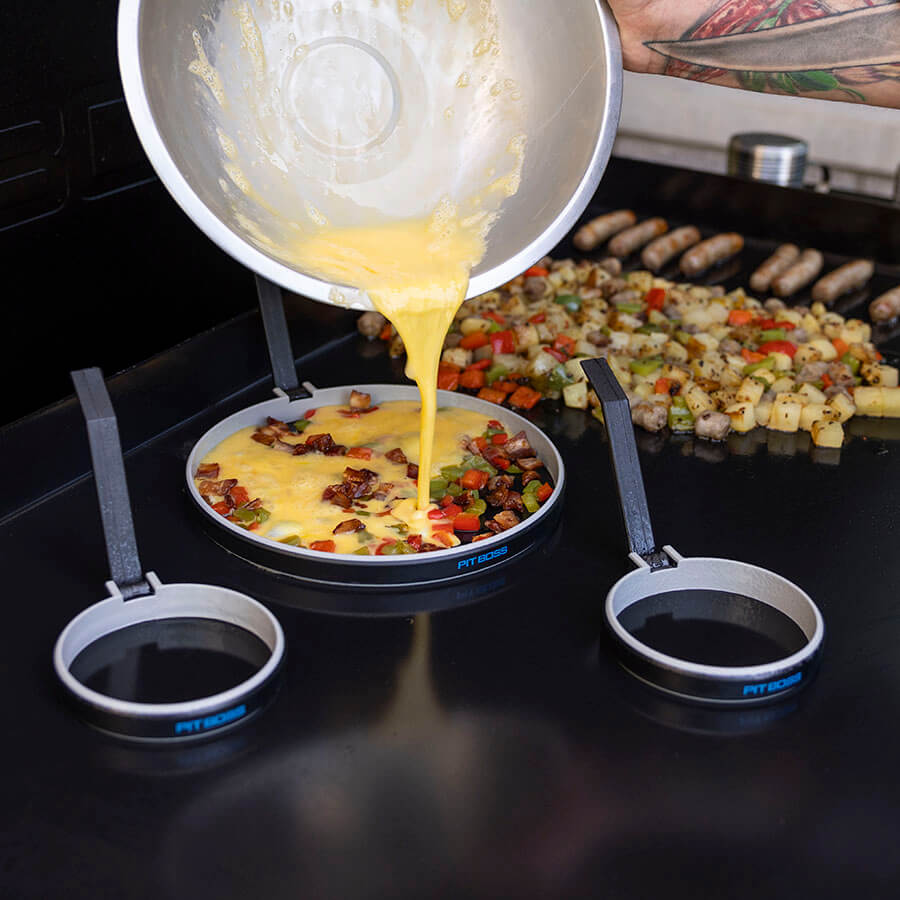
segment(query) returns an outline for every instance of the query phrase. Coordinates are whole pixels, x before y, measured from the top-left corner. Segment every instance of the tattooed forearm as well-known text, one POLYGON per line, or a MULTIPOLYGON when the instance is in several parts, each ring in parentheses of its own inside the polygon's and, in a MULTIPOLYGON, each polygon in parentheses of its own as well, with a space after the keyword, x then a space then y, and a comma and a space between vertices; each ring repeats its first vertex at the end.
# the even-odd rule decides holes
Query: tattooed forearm
POLYGON ((626 64, 629 68, 753 90, 836 99, 849 99, 900 108, 900 2, 894 0, 656 0, 612 0, 622 33, 626 64))

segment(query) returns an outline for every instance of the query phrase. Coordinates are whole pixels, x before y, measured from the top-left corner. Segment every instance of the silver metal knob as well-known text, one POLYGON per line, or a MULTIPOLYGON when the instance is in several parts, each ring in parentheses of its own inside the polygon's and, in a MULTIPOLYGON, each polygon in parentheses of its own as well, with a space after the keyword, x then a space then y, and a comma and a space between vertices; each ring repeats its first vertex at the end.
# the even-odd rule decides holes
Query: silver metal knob
POLYGON ((803 187, 809 147, 805 141, 784 135, 761 133, 744 133, 732 136, 728 146, 728 174, 747 179, 794 187, 803 187))

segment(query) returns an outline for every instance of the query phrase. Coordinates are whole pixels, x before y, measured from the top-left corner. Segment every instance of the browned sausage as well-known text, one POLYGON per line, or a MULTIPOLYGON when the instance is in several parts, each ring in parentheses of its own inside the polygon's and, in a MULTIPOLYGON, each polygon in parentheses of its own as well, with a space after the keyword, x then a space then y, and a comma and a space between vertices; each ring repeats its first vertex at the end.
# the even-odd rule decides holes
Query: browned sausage
POLYGON ((819 280, 812 288, 812 296, 813 300, 827 304, 833 303, 840 296, 863 287, 874 275, 874 264, 871 260, 857 259, 841 266, 819 280))
POLYGON ((656 217, 645 221, 621 232, 610 241, 608 249, 613 256, 622 258, 628 256, 642 247, 650 241, 668 231, 668 225, 665 219, 656 217))
POLYGON ((791 267, 773 280, 771 287, 773 293, 779 297, 787 297, 802 289, 814 280, 822 270, 824 260, 820 252, 813 249, 806 249, 791 267))
POLYGON ((680 263, 680 268, 683 274, 688 277, 697 276, 711 267, 737 254, 744 248, 744 238, 739 234, 731 232, 720 234, 703 241, 687 251, 682 257, 680 263))
POLYGON ((632 210, 619 210, 614 212, 606 214, 594 219, 583 226, 575 233, 573 240, 575 247, 584 252, 592 250, 619 232, 635 224, 638 219, 632 210))
POLYGON ((620 260, 614 257, 606 257, 598 263, 599 268, 604 270, 613 276, 619 276, 622 271, 622 264, 620 260))
POLYGON ((644 265, 652 271, 657 271, 676 256, 698 243, 701 239, 700 231, 695 226, 684 226, 654 240, 644 248, 641 259, 644 265))
POLYGON ((758 294, 762 294, 768 292, 774 279, 786 271, 796 262, 800 255, 800 250, 796 245, 788 243, 778 247, 774 253, 765 261, 760 266, 752 275, 749 282, 751 290, 758 294))
POLYGON ((889 321, 900 315, 900 285, 881 295, 870 304, 869 310, 872 320, 876 322, 882 322, 889 321))

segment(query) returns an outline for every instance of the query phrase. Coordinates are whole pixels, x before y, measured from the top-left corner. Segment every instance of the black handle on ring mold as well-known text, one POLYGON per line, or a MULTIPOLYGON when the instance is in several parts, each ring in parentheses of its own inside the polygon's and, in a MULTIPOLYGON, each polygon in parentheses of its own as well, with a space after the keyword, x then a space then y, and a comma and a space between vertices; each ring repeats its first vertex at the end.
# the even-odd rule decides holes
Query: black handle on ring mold
POLYGON ((152 594, 153 590, 145 579, 139 556, 116 417, 100 368, 91 368, 72 372, 71 376, 86 422, 93 468, 111 576, 125 600, 152 594))
POLYGON ((282 289, 277 285, 257 274, 255 278, 259 303, 273 375, 276 386, 281 388, 291 400, 306 399, 313 395, 299 383, 284 310, 282 289))
POLYGON ((658 550, 654 538, 644 484, 634 434, 629 400, 614 375, 606 359, 586 359, 581 365, 600 401, 606 426, 611 461, 630 552, 638 554, 655 570, 668 567, 673 564, 666 554, 658 550))

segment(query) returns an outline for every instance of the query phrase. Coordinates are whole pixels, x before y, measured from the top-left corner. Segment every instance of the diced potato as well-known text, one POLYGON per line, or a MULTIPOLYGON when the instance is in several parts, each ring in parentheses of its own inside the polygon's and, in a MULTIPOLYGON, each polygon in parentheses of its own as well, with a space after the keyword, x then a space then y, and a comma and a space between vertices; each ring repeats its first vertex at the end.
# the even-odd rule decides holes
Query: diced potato
POLYGON ((716 407, 708 393, 698 386, 696 385, 687 390, 684 395, 686 403, 692 415, 696 418, 702 413, 708 410, 712 410, 716 407))
POLYGON ((811 314, 818 319, 820 319, 827 313, 827 309, 823 303, 816 301, 811 307, 811 314))
POLYGON ((821 420, 826 420, 825 410, 827 408, 825 403, 810 403, 803 407, 800 420, 800 429, 806 431, 811 431, 814 423, 821 420))
POLYGON ((892 366, 867 363, 862 365, 860 373, 867 383, 875 386, 890 387, 898 387, 898 369, 892 366))
POLYGON ((770 389, 776 393, 790 392, 794 390, 795 384, 794 379, 787 377, 779 377, 770 385, 770 389))
POLYGON ((688 361, 688 352, 684 346, 673 340, 668 340, 663 349, 663 353, 666 358, 671 360, 676 363, 688 361))
POLYGON ((776 318, 777 320, 791 323, 795 325, 800 325, 803 316, 795 310, 788 308, 778 311, 776 318))
POLYGON ((553 356, 544 350, 537 354, 531 362, 528 368, 528 374, 533 377, 538 377, 546 374, 558 365, 559 361, 553 356))
POLYGON ((856 412, 856 407, 851 399, 845 393, 836 393, 830 400, 829 405, 837 421, 843 423, 849 420, 856 412))
POLYGON ((751 377, 764 381, 769 388, 779 379, 775 372, 767 369, 757 369, 751 377))
POLYGON ((813 423, 811 431, 814 444, 819 447, 838 448, 842 448, 844 437, 844 433, 842 425, 837 422, 818 421, 813 423))
POLYGON ((725 354, 725 360, 728 365, 738 373, 742 373, 747 364, 743 357, 735 354, 725 354))
MULTIPOLYGON (((861 386, 856 388, 854 395, 854 401, 859 415, 879 418, 884 416, 885 412, 885 399, 883 393, 883 389, 879 387, 865 387, 861 386)), ((896 389, 891 389, 900 391, 900 388, 896 389)))
POLYGON ((776 392, 775 403, 783 402, 796 403, 803 405, 807 402, 803 394, 793 391, 785 391, 781 392, 776 392))
POLYGON ((871 336, 871 327, 869 324, 857 319, 849 319, 841 329, 839 338, 848 344, 857 343, 862 343, 870 340, 871 336))
POLYGON ((741 375, 728 366, 724 366, 719 376, 719 381, 723 387, 737 389, 742 383, 743 379, 741 375))
POLYGON ((585 340, 577 340, 575 347, 575 353, 582 356, 593 357, 597 356, 597 347, 589 341, 585 340))
POLYGON ((821 319, 822 330, 826 338, 831 339, 838 338, 845 324, 843 317, 835 313, 826 313, 821 319))
POLYGON ((444 351, 441 357, 442 361, 464 368, 472 363, 473 356, 472 351, 458 347, 449 349, 444 351))
POLYGON ((757 424, 764 427, 767 426, 770 420, 773 407, 773 402, 768 400, 764 400, 755 406, 754 412, 757 424))
MULTIPOLYGON (((891 418, 900 418, 900 387, 881 387, 882 396, 883 412, 884 417, 891 418)), ((861 389, 857 388, 857 393, 861 389)))
MULTIPOLYGON (((653 339, 654 335, 639 333, 631 334, 628 348, 630 353, 638 358, 648 356, 652 356, 656 355, 658 349, 657 344, 653 339)), ((667 335, 661 335, 664 343, 667 339, 667 335)))
POLYGON ((797 350, 794 357, 794 363, 801 367, 806 364, 814 362, 821 361, 822 357, 820 351, 809 345, 805 344, 800 346, 797 350))
POLYGON ((620 328, 628 329, 631 333, 644 325, 642 318, 629 314, 624 314, 620 312, 617 316, 617 321, 620 328))
POLYGON ((733 430, 740 433, 745 433, 755 428, 757 424, 754 409, 754 405, 750 402, 738 402, 727 407, 723 412, 730 417, 733 430))
MULTIPOLYGON (((581 382, 587 379, 581 364, 585 360, 577 358, 574 358, 567 361, 564 365, 564 367, 568 374, 573 378, 575 382, 581 382)), ((582 409, 586 407, 578 407, 582 409)))
POLYGON ((764 391, 764 386, 759 382, 747 376, 741 383, 736 395, 738 402, 747 402, 755 406, 759 403, 764 391))
POLYGON ((713 351, 717 350, 719 345, 719 341, 709 333, 697 333, 692 336, 694 340, 701 344, 706 350, 713 351))
POLYGON ((776 371, 790 371, 793 366, 793 361, 789 355, 779 352, 771 352, 770 356, 774 359, 776 371))
POLYGON ((695 326, 702 332, 709 328, 714 323, 708 312, 707 308, 700 306, 695 306, 685 310, 683 314, 682 321, 683 325, 688 325, 695 326))
POLYGON ((629 272, 625 277, 629 287, 644 293, 648 292, 653 286, 654 277, 652 273, 644 270, 629 272))
POLYGON ((826 395, 812 384, 805 383, 798 389, 798 393, 802 395, 806 398, 805 403, 816 404, 824 404, 828 401, 826 395))
POLYGON ((627 388, 631 386, 632 382, 632 374, 628 365, 628 358, 623 356, 611 354, 608 358, 608 362, 613 373, 617 380, 623 388, 627 388))
POLYGON ((723 388, 711 392, 710 396, 718 410, 723 411, 736 402, 736 391, 723 388))
POLYGON ((824 338, 815 338, 809 342, 809 346, 818 351, 819 351, 821 360, 828 362, 835 360, 837 357, 837 352, 831 341, 824 338))
POLYGON ((690 381, 691 376, 689 371, 685 368, 666 363, 660 371, 659 377, 667 378, 683 386, 690 381))
POLYGON ((609 336, 610 338, 610 349, 615 352, 628 349, 631 335, 629 332, 619 331, 612 331, 609 336))
POLYGON ((539 337, 537 328, 533 324, 516 325, 513 330, 515 335, 516 346, 520 351, 539 343, 539 337))
POLYGON ((491 320, 478 317, 465 317, 460 324, 460 330, 463 335, 468 335, 477 332, 489 332, 492 323, 491 320))
POLYGON ((788 401, 775 401, 768 425, 770 429, 782 432, 793 433, 798 431, 803 407, 800 403, 788 401))
POLYGON ((818 320, 812 314, 808 313, 801 318, 801 320, 799 324, 811 337, 817 334, 822 330, 818 320))
POLYGON ((714 325, 709 328, 709 332, 719 343, 729 337, 731 330, 730 326, 724 325, 714 325))
POLYGON ((586 380, 563 387, 563 398, 566 406, 572 408, 586 410, 588 407, 588 389, 586 380))
POLYGON ((528 367, 526 361, 516 354, 494 354, 492 359, 494 364, 504 367, 510 374, 519 373, 524 373, 528 367))
POLYGON ((655 394, 654 386, 648 382, 645 381, 637 385, 632 388, 634 394, 642 400, 647 400, 655 394))

